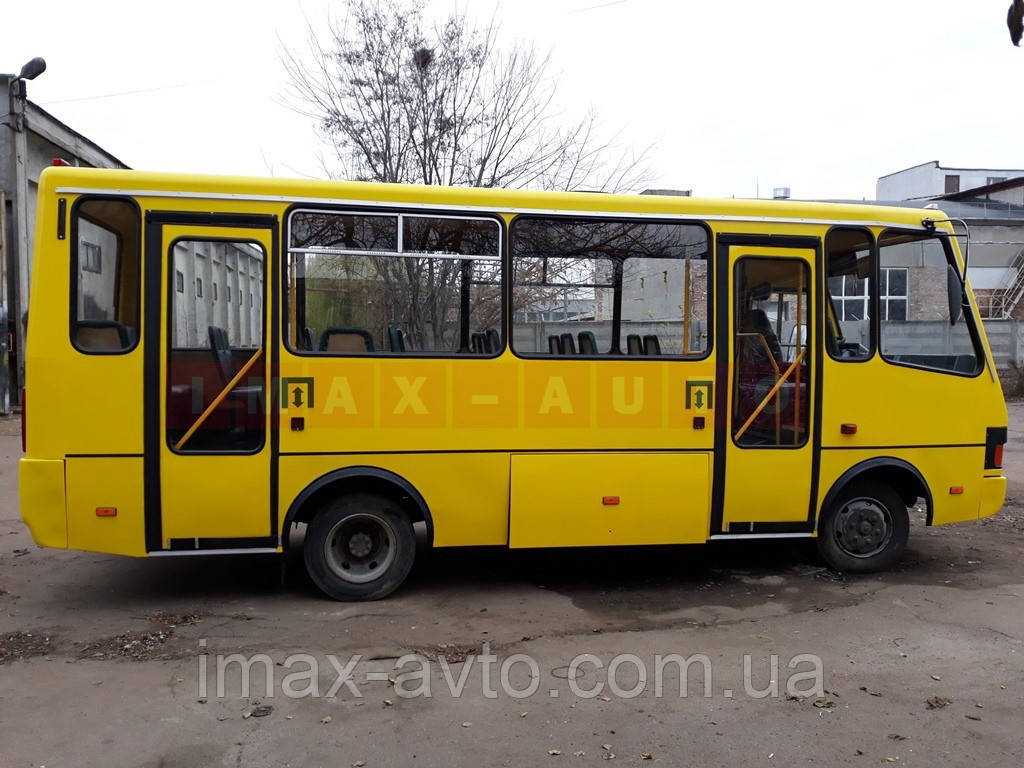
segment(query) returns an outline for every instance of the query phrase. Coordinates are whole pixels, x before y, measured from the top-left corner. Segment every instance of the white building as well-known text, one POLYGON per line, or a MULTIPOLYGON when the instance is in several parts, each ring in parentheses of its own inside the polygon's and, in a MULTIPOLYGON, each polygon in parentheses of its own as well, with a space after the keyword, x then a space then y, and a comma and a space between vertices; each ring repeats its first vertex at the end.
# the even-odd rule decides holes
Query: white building
POLYGON ((1024 176, 1024 170, 963 168, 944 167, 937 161, 932 161, 879 177, 876 186, 876 201, 895 201, 932 198, 1000 183, 1012 178, 1024 176))

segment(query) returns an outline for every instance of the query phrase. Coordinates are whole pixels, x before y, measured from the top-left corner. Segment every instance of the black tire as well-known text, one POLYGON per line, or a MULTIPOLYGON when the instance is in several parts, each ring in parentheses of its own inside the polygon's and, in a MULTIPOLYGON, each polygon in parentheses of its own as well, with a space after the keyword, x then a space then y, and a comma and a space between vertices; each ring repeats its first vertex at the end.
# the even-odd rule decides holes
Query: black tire
POLYGON ((906 505, 898 493, 887 484, 855 481, 841 491, 830 508, 824 511, 819 521, 817 543, 819 553, 826 563, 840 572, 851 573, 865 573, 889 569, 900 559, 906 547, 909 534, 909 518, 906 505))
POLYGON ((304 559, 311 578, 326 595, 336 600, 349 601, 367 601, 381 599, 399 587, 408 575, 414 562, 416 547, 412 523, 395 502, 384 496, 357 493, 339 497, 325 504, 309 523, 304 544, 304 559))

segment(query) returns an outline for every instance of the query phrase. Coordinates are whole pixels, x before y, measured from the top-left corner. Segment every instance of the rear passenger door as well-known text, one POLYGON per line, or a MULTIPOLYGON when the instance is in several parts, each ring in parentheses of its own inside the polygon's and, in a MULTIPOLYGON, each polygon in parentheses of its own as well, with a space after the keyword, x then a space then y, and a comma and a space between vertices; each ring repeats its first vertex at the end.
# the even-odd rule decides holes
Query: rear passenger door
POLYGON ((272 262, 276 241, 276 217, 169 214, 163 219, 156 213, 147 222, 147 263, 160 278, 147 285, 146 534, 148 551, 276 550, 279 544, 275 504, 271 504, 274 432, 268 427, 274 407, 269 382, 272 365, 270 352, 272 262))

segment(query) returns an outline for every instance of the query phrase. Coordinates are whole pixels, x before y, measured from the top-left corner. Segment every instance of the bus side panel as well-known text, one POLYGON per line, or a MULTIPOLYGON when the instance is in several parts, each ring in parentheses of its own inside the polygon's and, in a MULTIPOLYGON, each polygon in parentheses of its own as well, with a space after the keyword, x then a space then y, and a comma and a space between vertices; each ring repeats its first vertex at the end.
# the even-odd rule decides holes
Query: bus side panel
POLYGON ((983 478, 985 447, 940 447, 940 448, 849 450, 822 450, 819 507, 831 487, 843 473, 860 462, 881 457, 892 457, 904 460, 920 472, 928 486, 933 500, 933 524, 937 525, 978 519, 983 501, 990 493, 984 485, 993 478, 983 478), (963 493, 951 494, 950 489, 963 487, 963 493))
POLYGON ((434 530, 434 547, 492 545, 505 545, 508 541, 508 507, 509 455, 505 453, 424 453, 424 454, 281 456, 279 466, 280 506, 282 522, 292 501, 311 483, 330 472, 348 467, 375 467, 392 472, 408 481, 422 496, 431 514, 434 530))
POLYGON ((635 545, 698 543, 706 542, 709 523, 710 474, 708 454, 609 453, 605 454, 522 454, 512 456, 510 547, 531 547, 635 545))
POLYGON ((71 548, 82 550, 137 556, 145 556, 143 484, 143 459, 138 457, 105 457, 101 458, 69 458, 66 463, 68 498, 68 540, 71 548))
POLYGON ((67 523, 65 501, 65 469, 63 460, 41 460, 22 458, 19 462, 19 500, 22 519, 29 528, 34 541, 40 546, 63 548, 68 548, 67 523))

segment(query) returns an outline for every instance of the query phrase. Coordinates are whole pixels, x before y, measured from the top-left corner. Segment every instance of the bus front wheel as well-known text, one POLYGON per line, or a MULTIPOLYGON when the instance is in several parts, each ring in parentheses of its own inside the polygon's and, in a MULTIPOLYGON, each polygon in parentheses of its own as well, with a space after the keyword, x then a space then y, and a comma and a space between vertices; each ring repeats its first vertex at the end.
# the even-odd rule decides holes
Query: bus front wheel
POLYGON ((872 572, 886 569, 897 563, 905 549, 909 534, 909 519, 906 506, 898 493, 887 484, 855 481, 840 492, 835 501, 823 514, 819 522, 817 543, 819 553, 828 565, 842 572, 872 572))
POLYGON ((410 572, 415 556, 416 546, 412 523, 395 502, 384 496, 369 494, 349 494, 333 499, 316 514, 308 526, 304 548, 304 559, 311 578, 324 593, 336 600, 365 601, 383 598, 400 586, 410 572))

